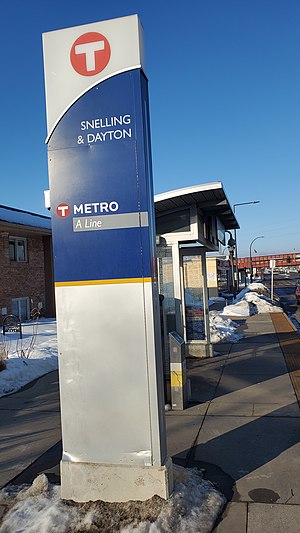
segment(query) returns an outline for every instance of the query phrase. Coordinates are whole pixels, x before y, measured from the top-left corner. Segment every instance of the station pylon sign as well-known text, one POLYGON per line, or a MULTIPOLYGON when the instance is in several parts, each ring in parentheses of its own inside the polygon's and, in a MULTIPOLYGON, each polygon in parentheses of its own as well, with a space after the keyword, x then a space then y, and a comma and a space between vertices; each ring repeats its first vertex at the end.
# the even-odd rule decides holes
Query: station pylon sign
POLYGON ((166 451, 158 290, 156 273, 154 216, 147 81, 143 53, 143 31, 137 15, 44 33, 43 40, 46 91, 48 160, 53 240, 63 444, 63 455, 61 463, 62 497, 76 501, 102 500, 109 501, 144 500, 156 494, 167 499, 172 489, 172 465, 166 451))

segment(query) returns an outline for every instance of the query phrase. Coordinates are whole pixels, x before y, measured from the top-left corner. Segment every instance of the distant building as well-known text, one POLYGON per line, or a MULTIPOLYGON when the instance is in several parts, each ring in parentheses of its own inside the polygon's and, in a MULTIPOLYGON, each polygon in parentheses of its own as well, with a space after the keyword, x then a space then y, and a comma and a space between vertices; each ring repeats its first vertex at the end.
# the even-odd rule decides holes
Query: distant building
POLYGON ((39 306, 42 308, 45 316, 55 316, 51 230, 51 219, 46 216, 34 214, 29 212, 0 205, 0 237, 1 241, 0 266, 0 311, 2 316, 12 313, 18 315, 22 321, 29 319, 31 310, 39 306))
POLYGON ((253 269, 259 270, 271 267, 270 266, 270 260, 275 260, 276 267, 279 268, 286 267, 291 268, 295 268, 296 270, 300 270, 300 252, 293 252, 289 253, 282 254, 262 255, 254 255, 250 258, 251 257, 238 258, 238 266, 239 270, 247 269, 251 269, 251 261, 253 269))

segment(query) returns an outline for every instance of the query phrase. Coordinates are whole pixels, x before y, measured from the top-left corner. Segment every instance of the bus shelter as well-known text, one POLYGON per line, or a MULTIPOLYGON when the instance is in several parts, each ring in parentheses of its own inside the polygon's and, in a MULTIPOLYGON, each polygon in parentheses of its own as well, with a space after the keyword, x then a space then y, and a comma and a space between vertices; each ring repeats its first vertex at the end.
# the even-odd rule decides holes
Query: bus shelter
POLYGON ((226 232, 240 228, 225 193, 222 182, 209 183, 166 192, 155 196, 156 239, 157 245, 159 292, 163 295, 164 317, 164 353, 168 354, 168 333, 175 330, 184 340, 186 348, 186 355, 201 357, 207 357, 212 355, 212 348, 210 340, 208 295, 206 261, 206 252, 220 251, 220 246, 226 246, 226 232))

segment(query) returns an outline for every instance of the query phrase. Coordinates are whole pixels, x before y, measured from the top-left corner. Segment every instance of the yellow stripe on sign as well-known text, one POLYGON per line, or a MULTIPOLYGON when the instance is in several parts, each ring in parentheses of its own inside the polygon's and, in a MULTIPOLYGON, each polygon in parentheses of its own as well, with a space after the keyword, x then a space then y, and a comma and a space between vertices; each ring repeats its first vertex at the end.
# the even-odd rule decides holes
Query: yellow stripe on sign
POLYGON ((186 372, 184 372, 176 370, 177 371, 171 371, 171 387, 182 387, 185 385, 186 379, 186 372))
POLYGON ((147 283, 152 282, 152 278, 123 278, 121 279, 96 280, 69 281, 67 282, 55 282, 55 287, 60 287, 81 286, 89 286, 100 285, 115 284, 138 283, 147 283))

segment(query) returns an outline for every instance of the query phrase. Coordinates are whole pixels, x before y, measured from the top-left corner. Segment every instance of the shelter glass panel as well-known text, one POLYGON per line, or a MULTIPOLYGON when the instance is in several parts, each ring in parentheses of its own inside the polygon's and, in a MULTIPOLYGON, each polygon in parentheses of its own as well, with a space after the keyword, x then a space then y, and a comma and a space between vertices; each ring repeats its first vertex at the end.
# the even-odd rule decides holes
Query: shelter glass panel
POLYGON ((170 363, 168 338, 168 334, 176 329, 174 285, 172 247, 164 244, 157 247, 158 274, 159 292, 164 298, 160 308, 161 314, 161 333, 163 353, 164 369, 165 376, 170 376, 170 363))
POLYGON ((159 292, 161 294, 164 296, 164 308, 166 313, 170 313, 175 315, 174 283, 173 266, 172 247, 165 245, 159 245, 157 248, 158 270, 159 292))
POLYGON ((227 266, 222 265, 218 265, 217 273, 218 277, 218 289, 219 293, 225 292, 229 291, 229 270, 227 266))
POLYGON ((188 342, 196 340, 205 340, 204 308, 203 297, 204 288, 203 287, 202 262, 201 255, 189 256, 187 255, 182 257, 183 263, 183 277, 184 289, 185 311, 186 337, 188 342))

